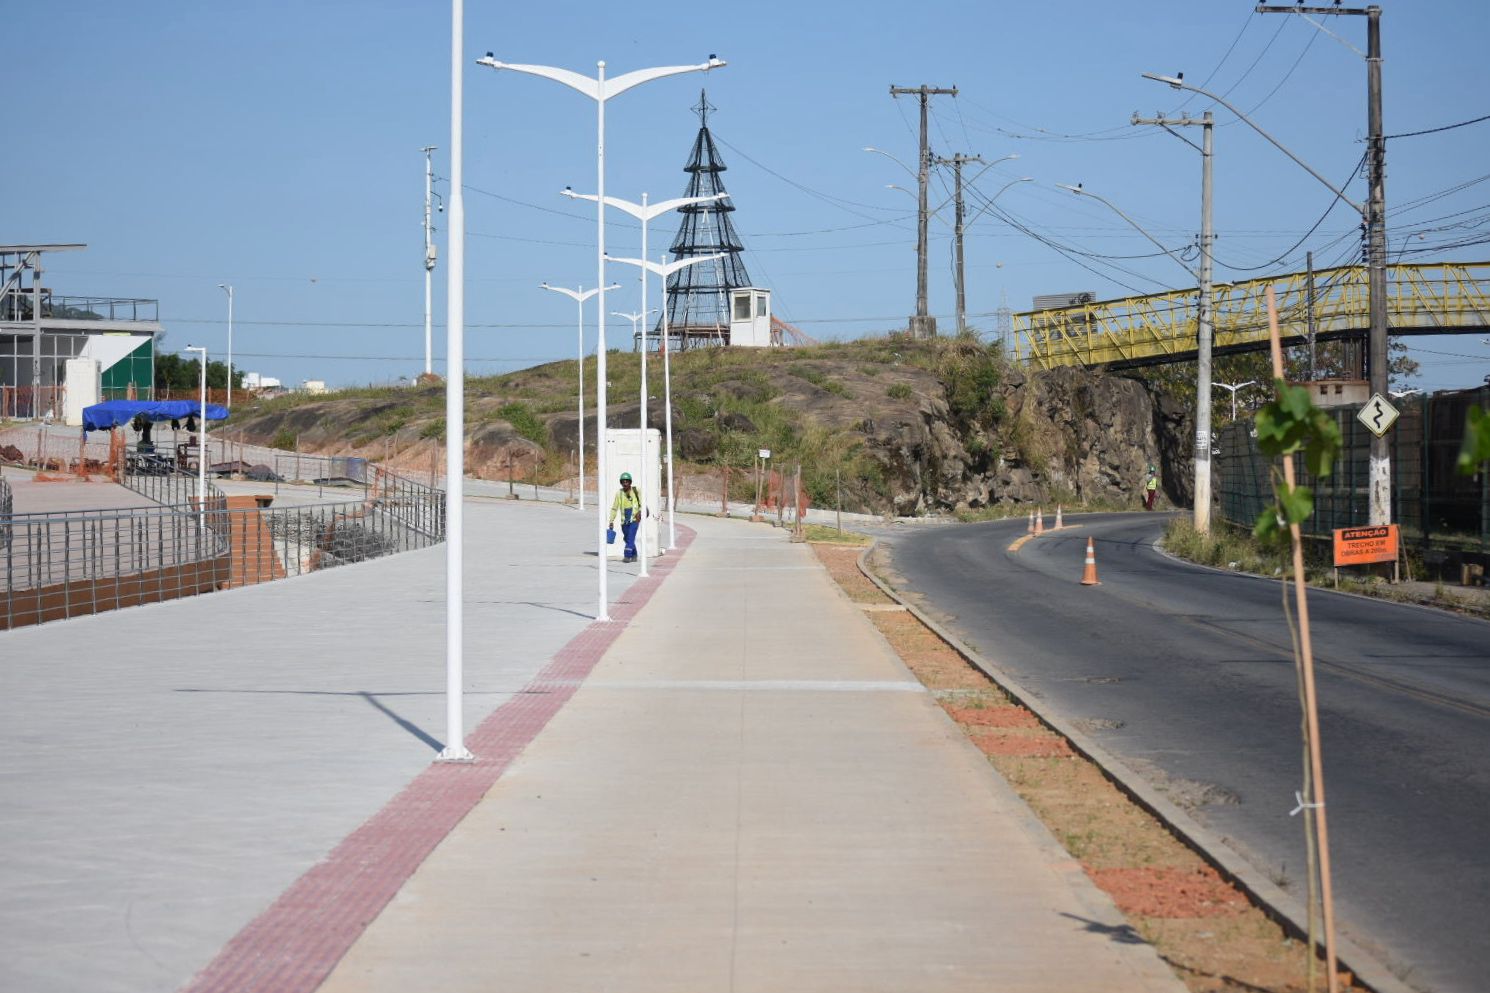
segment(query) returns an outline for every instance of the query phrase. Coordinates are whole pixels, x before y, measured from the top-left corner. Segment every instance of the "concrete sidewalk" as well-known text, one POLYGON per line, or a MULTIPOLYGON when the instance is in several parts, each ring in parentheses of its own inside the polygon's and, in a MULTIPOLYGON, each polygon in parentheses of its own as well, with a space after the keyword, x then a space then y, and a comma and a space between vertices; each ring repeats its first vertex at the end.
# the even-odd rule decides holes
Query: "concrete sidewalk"
MULTIPOLYGON (((862 614, 832 584, 806 546, 789 544, 781 532, 740 522, 690 518, 698 538, 568 701, 400 889, 319 988, 325 993, 435 989, 446 991, 827 991, 1176 991, 1184 988, 921 688, 862 614)), ((265 929, 263 953, 272 953, 272 930, 265 929)))

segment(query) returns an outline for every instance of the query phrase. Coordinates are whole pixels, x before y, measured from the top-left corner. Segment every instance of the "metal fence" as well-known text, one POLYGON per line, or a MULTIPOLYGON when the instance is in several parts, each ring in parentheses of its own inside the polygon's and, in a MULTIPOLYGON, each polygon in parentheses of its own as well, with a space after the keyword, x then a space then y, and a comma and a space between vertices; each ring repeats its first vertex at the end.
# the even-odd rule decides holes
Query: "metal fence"
POLYGON ((11 542, 12 528, 11 520, 13 513, 13 494, 9 482, 0 477, 0 549, 8 548, 11 542))
MULTIPOLYGON (((1426 552, 1490 553, 1490 472, 1468 477, 1458 474, 1455 467, 1467 411, 1471 405, 1490 406, 1490 387, 1407 398, 1397 404, 1402 414, 1389 433, 1392 464, 1392 520, 1401 527, 1404 540, 1426 552)), ((1369 524, 1369 450, 1372 435, 1356 417, 1356 407, 1342 407, 1330 411, 1341 431, 1343 445, 1330 476, 1318 480, 1298 464, 1299 483, 1314 489, 1315 513, 1303 530, 1313 537, 1329 537, 1334 529, 1369 524)), ((1216 486, 1222 518, 1250 528, 1263 508, 1272 503, 1271 460, 1259 452, 1250 421, 1228 425, 1217 437, 1216 486)))

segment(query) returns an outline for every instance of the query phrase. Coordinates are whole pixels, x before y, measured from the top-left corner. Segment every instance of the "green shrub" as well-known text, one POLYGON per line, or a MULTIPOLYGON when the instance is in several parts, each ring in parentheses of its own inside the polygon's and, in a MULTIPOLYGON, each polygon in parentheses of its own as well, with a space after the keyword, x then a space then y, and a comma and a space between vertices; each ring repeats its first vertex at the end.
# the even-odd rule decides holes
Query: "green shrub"
POLYGON ((440 417, 426 424, 421 430, 419 436, 423 439, 432 439, 442 443, 444 442, 446 434, 446 422, 444 417, 440 417))
POLYGON ((293 451, 297 445, 297 437, 295 433, 286 428, 281 428, 274 436, 270 442, 269 447, 282 450, 293 451))
POLYGON ((497 415, 508 422, 519 435, 539 445, 546 444, 548 432, 545 425, 527 404, 520 402, 509 402, 498 409, 497 415))
POLYGON ((887 391, 887 395, 890 399, 899 400, 908 400, 913 397, 914 392, 908 384, 898 383, 891 386, 887 391))

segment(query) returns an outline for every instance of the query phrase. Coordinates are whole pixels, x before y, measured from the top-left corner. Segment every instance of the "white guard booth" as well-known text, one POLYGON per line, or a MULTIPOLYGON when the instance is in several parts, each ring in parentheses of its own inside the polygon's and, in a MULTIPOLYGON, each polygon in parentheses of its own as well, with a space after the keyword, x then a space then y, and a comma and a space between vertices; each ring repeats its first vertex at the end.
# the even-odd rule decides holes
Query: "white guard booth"
MULTIPOLYGON (((641 451, 638 428, 608 428, 606 434, 606 450, 610 479, 604 481, 599 491, 607 514, 619 489, 619 477, 624 472, 630 472, 634 487, 639 488, 646 516, 643 520, 648 554, 654 557, 658 554, 662 502, 659 498, 662 493, 661 472, 661 435, 659 429, 649 428, 646 433, 645 452, 641 451)), ((608 558, 619 559, 623 557, 624 545, 618 516, 616 521, 617 541, 607 546, 608 558)), ((643 539, 638 533, 638 548, 643 539)))
POLYGON ((63 412, 64 422, 67 426, 77 427, 83 424, 83 408, 99 403, 101 399, 101 367, 97 360, 89 358, 71 358, 65 362, 65 377, 66 387, 63 412))
POLYGON ((730 333, 729 344, 733 347, 771 347, 771 323, 770 290, 752 287, 741 287, 730 291, 731 304, 730 311, 730 333))

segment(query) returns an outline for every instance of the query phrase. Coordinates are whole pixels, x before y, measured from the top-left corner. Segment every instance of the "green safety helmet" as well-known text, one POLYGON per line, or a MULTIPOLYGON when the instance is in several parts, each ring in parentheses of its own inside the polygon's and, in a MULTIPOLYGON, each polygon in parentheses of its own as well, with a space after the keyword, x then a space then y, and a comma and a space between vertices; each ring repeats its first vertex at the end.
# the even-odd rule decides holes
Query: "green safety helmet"
POLYGON ((629 472, 623 472, 619 477, 621 482, 632 482, 632 477, 629 472))

